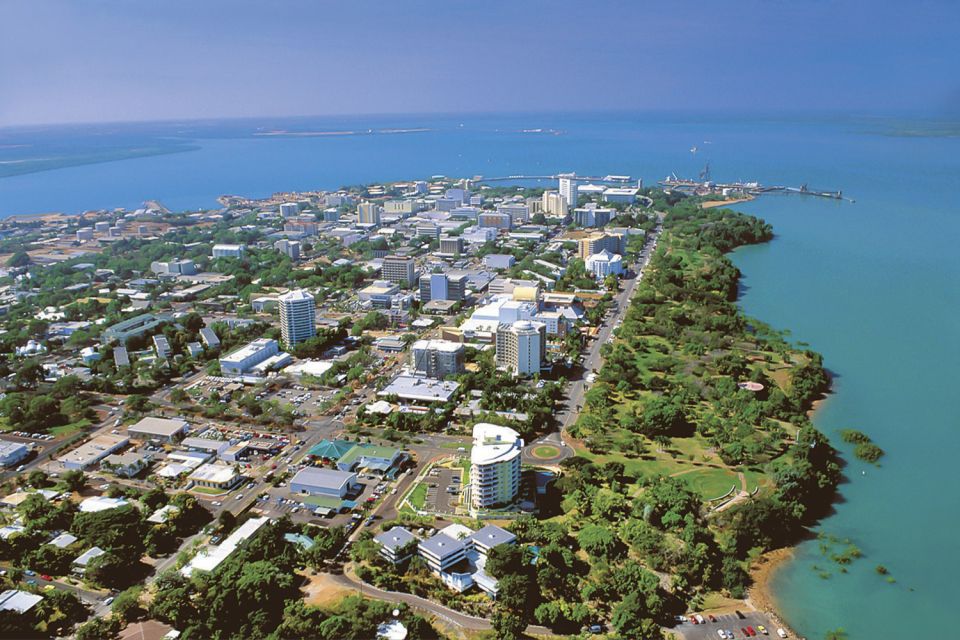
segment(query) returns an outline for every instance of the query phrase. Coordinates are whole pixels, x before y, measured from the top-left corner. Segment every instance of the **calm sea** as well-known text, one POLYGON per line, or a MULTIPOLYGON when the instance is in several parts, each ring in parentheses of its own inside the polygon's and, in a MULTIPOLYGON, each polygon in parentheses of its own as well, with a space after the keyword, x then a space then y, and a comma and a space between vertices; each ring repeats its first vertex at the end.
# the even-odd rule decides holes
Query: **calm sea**
POLYGON ((788 622, 808 637, 819 638, 829 629, 844 627, 852 638, 941 637, 958 595, 960 500, 953 460, 960 447, 960 419, 955 408, 955 367, 960 358, 960 250, 960 212, 954 197, 960 189, 960 138, 896 135, 918 125, 872 118, 672 117, 663 115, 587 114, 312 119, 0 130, 0 215, 137 206, 154 198, 173 209, 214 207, 216 196, 227 193, 251 196, 439 174, 462 176, 576 172, 589 175, 630 174, 651 183, 670 173, 695 178, 708 162, 714 180, 740 179, 824 189, 842 189, 856 204, 796 196, 767 196, 739 208, 772 221, 778 237, 770 244, 738 250, 734 259, 745 275, 742 305, 748 313, 793 332, 793 338, 823 353, 835 377, 835 392, 815 418, 829 435, 845 427, 863 430, 888 452, 880 468, 851 461, 836 513, 824 521, 818 531, 852 540, 865 554, 842 574, 813 541, 802 545, 795 561, 779 572, 775 586, 788 622), (276 130, 307 132, 354 132, 350 135, 293 137, 253 135, 276 130), (895 580, 891 585, 874 570, 881 563, 895 580), (424 129, 398 134, 391 129, 424 129))

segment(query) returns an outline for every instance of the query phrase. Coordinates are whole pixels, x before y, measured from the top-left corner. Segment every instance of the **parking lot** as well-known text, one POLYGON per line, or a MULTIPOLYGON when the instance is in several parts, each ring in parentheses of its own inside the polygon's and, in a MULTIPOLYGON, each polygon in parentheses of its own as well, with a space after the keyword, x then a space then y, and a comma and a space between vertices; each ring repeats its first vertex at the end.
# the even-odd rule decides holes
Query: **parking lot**
POLYGON ((455 514, 460 503, 461 481, 462 470, 458 468, 450 468, 437 466, 430 471, 424 481, 427 487, 426 497, 424 505, 425 510, 437 513, 455 514))
POLYGON ((294 410, 298 415, 307 416, 321 414, 320 405, 333 395, 334 391, 324 391, 310 390, 298 385, 293 387, 266 394, 261 398, 265 400, 277 400, 281 405, 288 404, 293 406, 294 410))
POLYGON ((258 501, 256 508, 265 515, 276 517, 287 515, 295 521, 310 522, 328 527, 347 526, 358 519, 354 514, 364 515, 366 511, 377 503, 379 499, 386 499, 394 496, 393 491, 395 483, 370 476, 358 476, 358 480, 362 487, 361 493, 353 499, 356 503, 356 510, 323 516, 314 513, 315 507, 303 501, 307 496, 291 495, 289 486, 277 487, 270 487, 267 492, 268 499, 258 501))
POLYGON ((743 611, 739 617, 736 613, 713 614, 715 621, 711 620, 709 616, 700 614, 704 621, 702 624, 694 624, 689 620, 690 616, 685 616, 685 621, 673 629, 680 634, 687 640, 718 640, 721 636, 719 631, 723 631, 726 638, 735 638, 739 639, 754 637, 760 638, 765 637, 779 638, 777 631, 777 627, 773 625, 766 614, 754 611, 743 611))

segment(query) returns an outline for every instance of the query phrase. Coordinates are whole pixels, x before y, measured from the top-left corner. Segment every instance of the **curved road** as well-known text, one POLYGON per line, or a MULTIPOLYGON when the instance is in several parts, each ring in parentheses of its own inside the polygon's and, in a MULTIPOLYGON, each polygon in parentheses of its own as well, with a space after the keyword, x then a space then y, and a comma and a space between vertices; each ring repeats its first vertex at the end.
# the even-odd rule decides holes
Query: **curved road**
MULTIPOLYGON (((483 631, 492 629, 492 624, 486 619, 462 613, 409 593, 387 591, 379 589, 368 584, 349 574, 345 569, 345 574, 329 574, 332 581, 347 588, 360 590, 361 594, 377 599, 390 602, 402 602, 412 607, 436 616, 455 626, 475 631, 483 631)), ((536 625, 529 625, 526 630, 526 634, 554 636, 554 632, 549 628, 536 625)))

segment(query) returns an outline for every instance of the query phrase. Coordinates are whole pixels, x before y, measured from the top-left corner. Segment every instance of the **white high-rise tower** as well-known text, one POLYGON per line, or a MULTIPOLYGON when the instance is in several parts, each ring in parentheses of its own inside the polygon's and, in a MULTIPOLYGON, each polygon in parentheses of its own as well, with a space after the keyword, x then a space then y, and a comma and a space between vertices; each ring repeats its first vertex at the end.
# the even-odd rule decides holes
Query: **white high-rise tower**
POLYGON ((282 342, 286 348, 316 336, 315 319, 315 300, 311 294, 302 290, 295 290, 278 297, 281 326, 282 342))

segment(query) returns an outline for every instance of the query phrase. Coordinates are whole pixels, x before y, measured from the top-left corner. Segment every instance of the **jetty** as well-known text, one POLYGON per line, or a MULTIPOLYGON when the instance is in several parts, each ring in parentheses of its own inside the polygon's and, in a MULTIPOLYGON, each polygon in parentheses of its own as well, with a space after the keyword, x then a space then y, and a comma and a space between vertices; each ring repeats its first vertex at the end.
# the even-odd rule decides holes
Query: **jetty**
POLYGON ((708 180, 694 180, 677 178, 674 174, 658 182, 664 188, 687 192, 700 195, 722 194, 726 196, 739 193, 748 196, 757 196, 767 193, 782 193, 803 195, 854 202, 854 200, 844 197, 842 191, 818 190, 810 189, 806 184, 796 187, 777 185, 763 185, 757 182, 745 182, 719 183, 708 180))

